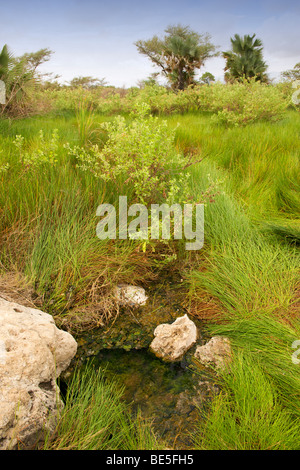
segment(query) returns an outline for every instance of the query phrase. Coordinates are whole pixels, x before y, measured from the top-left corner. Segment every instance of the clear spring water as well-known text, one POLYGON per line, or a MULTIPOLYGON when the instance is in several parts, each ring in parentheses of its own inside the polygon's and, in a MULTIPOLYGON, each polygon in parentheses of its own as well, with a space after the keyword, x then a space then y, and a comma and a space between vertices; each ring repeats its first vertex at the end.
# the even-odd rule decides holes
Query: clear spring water
MULTIPOLYGON (((169 285, 164 284, 162 289, 156 288, 149 292, 149 301, 146 306, 134 310, 123 309, 117 319, 105 329, 93 330, 77 339, 79 346, 77 355, 82 363, 92 360, 94 367, 100 367, 107 378, 115 379, 126 388, 124 398, 130 405, 134 413, 139 408, 143 416, 152 420, 154 428, 159 436, 163 438, 171 448, 186 449, 193 446, 191 435, 201 416, 201 410, 205 410, 207 404, 217 389, 212 374, 207 370, 196 367, 193 358, 193 352, 196 346, 189 351, 182 361, 174 363, 166 363, 149 351, 149 346, 153 338, 153 332, 156 326, 161 323, 171 323, 178 317, 187 313, 182 305, 182 292, 169 285)), ((201 323, 192 317, 198 328, 199 334, 198 344, 205 342, 201 323)))

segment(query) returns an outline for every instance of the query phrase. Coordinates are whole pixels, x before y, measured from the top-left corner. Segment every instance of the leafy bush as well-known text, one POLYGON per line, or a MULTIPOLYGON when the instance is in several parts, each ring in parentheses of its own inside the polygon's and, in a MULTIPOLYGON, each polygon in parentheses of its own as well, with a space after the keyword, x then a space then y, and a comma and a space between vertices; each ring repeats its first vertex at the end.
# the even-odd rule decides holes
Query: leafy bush
POLYGON ((291 96, 286 91, 279 87, 260 83, 253 80, 231 84, 223 84, 219 82, 212 85, 202 85, 195 87, 191 87, 175 94, 171 91, 158 86, 145 87, 139 95, 150 107, 152 113, 161 114, 181 113, 191 111, 209 111, 214 114, 213 121, 227 125, 241 126, 261 120, 276 121, 282 118, 291 100, 291 96))
POLYGON ((166 121, 161 121, 149 114, 149 106, 143 103, 136 107, 135 118, 128 126, 124 117, 119 116, 112 122, 103 123, 102 126, 107 132, 109 138, 101 150, 96 144, 87 149, 77 146, 72 148, 67 144, 68 153, 78 159, 78 167, 85 171, 91 171, 95 176, 106 182, 113 181, 125 192, 124 188, 132 187, 137 201, 145 204, 151 202, 156 203, 162 200, 169 203, 180 198, 180 193, 185 194, 181 187, 187 183, 188 177, 183 171, 186 165, 184 157, 179 154, 174 144, 175 130, 170 132, 166 121))
POLYGON ((105 115, 120 114, 126 114, 131 112, 142 103, 146 103, 149 107, 150 112, 154 115, 167 115, 177 113, 185 113, 191 111, 207 111, 213 113, 213 120, 217 123, 236 126, 243 126, 261 120, 276 121, 282 118, 285 111, 289 106, 295 108, 291 100, 293 89, 289 86, 280 84, 276 85, 266 85, 268 84, 252 81, 238 82, 231 84, 224 84, 219 82, 195 86, 191 86, 185 90, 175 93, 171 90, 157 84, 148 85, 141 89, 134 87, 128 90, 118 89, 111 87, 101 87, 91 90, 80 88, 72 89, 67 87, 56 90, 46 90, 38 94, 38 98, 41 103, 45 101, 57 111, 65 110, 74 111, 78 110, 78 103, 82 101, 95 112, 105 115))
POLYGON ((39 136, 36 150, 32 150, 28 151, 25 150, 25 140, 23 136, 17 135, 13 142, 15 146, 18 150, 20 154, 20 158, 21 162, 27 166, 34 167, 38 166, 44 163, 49 163, 53 165, 57 162, 56 157, 57 157, 58 143, 58 131, 56 128, 53 132, 50 140, 45 139, 43 130, 39 130, 39 136))
POLYGON ((275 121, 282 118, 287 106, 287 104, 279 90, 275 87, 253 81, 248 82, 246 81, 243 83, 237 83, 225 85, 218 83, 210 87, 211 95, 211 101, 209 105, 210 110, 217 114, 212 119, 218 123, 222 123, 236 126, 249 124, 261 120, 275 121))

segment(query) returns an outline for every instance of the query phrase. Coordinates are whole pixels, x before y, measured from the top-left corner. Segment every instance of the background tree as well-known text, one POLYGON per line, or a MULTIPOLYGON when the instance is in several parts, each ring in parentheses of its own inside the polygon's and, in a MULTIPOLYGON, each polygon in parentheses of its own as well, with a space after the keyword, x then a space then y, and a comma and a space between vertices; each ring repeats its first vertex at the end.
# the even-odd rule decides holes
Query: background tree
POLYGON ((9 52, 8 48, 9 47, 5 44, 2 49, 0 55, 0 79, 4 81, 7 76, 10 67, 12 63, 13 58, 11 53, 9 52))
POLYGON ((205 72, 200 78, 199 83, 203 84, 207 84, 210 85, 212 81, 213 83, 215 80, 215 79, 214 75, 209 72, 205 72))
POLYGON ((292 81, 300 80, 300 62, 296 64, 293 69, 285 71, 281 73, 281 77, 285 80, 292 81))
POLYGON ((35 52, 30 53, 26 53, 22 56, 17 59, 25 62, 27 66, 31 71, 35 72, 38 67, 42 64, 50 60, 51 57, 53 53, 54 52, 47 48, 43 48, 35 52))
POLYGON ((165 35, 162 40, 155 35, 147 41, 140 40, 135 43, 140 53, 146 56, 152 61, 155 66, 158 66, 162 75, 166 77, 174 90, 183 90, 195 82, 195 72, 204 64, 207 59, 216 55, 216 48, 210 41, 210 37, 207 33, 203 35, 191 30, 188 26, 176 25, 178 26, 170 26, 165 29, 165 35))
POLYGON ((143 88, 147 87, 145 86, 150 86, 159 85, 158 81, 158 77, 159 73, 155 72, 156 73, 151 73, 146 79, 138 80, 137 82, 137 86, 142 89, 143 88))
POLYGON ((262 51, 263 51, 262 41, 253 35, 245 35, 242 37, 237 34, 235 34, 234 38, 231 38, 232 49, 233 50, 221 53, 226 60, 225 71, 225 80, 228 82, 232 82, 236 80, 240 80, 253 78, 256 80, 265 82, 269 79, 266 74, 267 66, 263 59, 262 51))
POLYGON ((77 76, 79 77, 74 77, 69 83, 69 85, 73 88, 81 87, 87 89, 91 89, 107 85, 105 78, 94 78, 90 76, 77 76))
POLYGON ((49 49, 42 49, 34 53, 23 54, 23 56, 15 58, 6 45, 5 45, 0 54, 0 79, 4 81, 6 89, 6 103, 0 107, 0 114, 8 113, 12 115, 21 115, 25 113, 29 102, 37 86, 40 77, 36 71, 37 67, 47 60, 49 60, 49 58, 52 53, 49 49))
POLYGON ((17 62, 21 62, 28 71, 34 76, 36 83, 39 81, 42 87, 45 88, 45 84, 53 82, 59 78, 60 76, 51 72, 49 73, 42 73, 37 70, 39 66, 50 60, 52 55, 54 52, 48 48, 44 48, 34 52, 26 53, 19 57, 15 59, 17 62))

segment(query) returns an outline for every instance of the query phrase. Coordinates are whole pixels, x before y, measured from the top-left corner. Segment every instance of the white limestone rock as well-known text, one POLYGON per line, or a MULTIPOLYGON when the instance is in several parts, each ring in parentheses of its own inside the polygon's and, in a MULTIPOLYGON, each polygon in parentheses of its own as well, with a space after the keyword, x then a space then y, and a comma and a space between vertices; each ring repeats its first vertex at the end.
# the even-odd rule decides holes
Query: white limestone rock
POLYGON ((157 326, 154 332, 155 337, 150 345, 150 350, 158 357, 168 362, 180 361, 184 355, 195 343, 197 339, 197 326, 190 320, 186 314, 183 316, 178 318, 171 324, 162 324, 157 326))
POLYGON ((231 359, 232 354, 230 341, 228 338, 220 336, 213 336, 205 345, 196 347, 195 356, 203 365, 209 366, 211 365, 219 369, 224 369, 231 359))
POLYGON ((14 449, 32 446, 38 441, 43 439, 44 429, 54 429, 56 423, 58 410, 62 403, 59 397, 59 391, 56 381, 62 371, 68 367, 77 350, 77 344, 74 338, 68 333, 57 328, 52 316, 40 310, 23 306, 0 298, 0 450, 14 449))
POLYGON ((145 305, 148 298, 146 295, 144 288, 137 286, 127 285, 123 284, 125 285, 120 285, 115 288, 115 298, 120 305, 125 306, 137 307, 145 305))

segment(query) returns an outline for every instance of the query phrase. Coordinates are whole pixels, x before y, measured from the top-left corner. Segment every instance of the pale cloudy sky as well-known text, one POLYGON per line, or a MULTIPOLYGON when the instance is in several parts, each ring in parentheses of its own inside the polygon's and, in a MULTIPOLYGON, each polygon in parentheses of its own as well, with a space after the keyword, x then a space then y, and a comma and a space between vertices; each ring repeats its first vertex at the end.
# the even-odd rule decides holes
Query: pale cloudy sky
MULTIPOLYGON (((214 44, 218 46, 220 51, 230 49, 230 38, 236 33, 242 35, 255 33, 264 43, 264 57, 269 66, 268 72, 271 77, 276 79, 282 71, 293 67, 300 59, 300 0, 267 0, 257 1, 229 0, 225 1, 215 0, 108 0, 52 0, 51 2, 42 0, 0 0, 0 49, 6 43, 16 56, 35 51, 47 47, 54 51, 52 59, 41 67, 41 71, 59 74, 61 82, 66 82, 79 75, 91 76, 99 78, 105 77, 109 84, 117 86, 132 86, 156 70, 148 59, 138 53, 134 42, 140 39, 150 39, 154 34, 163 35, 165 28, 171 24, 189 25, 192 29, 200 33, 209 33, 214 44)), ((218 79, 223 80, 224 59, 219 57, 207 61, 205 66, 200 72, 210 71, 218 79)))

